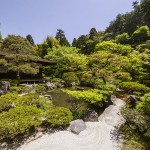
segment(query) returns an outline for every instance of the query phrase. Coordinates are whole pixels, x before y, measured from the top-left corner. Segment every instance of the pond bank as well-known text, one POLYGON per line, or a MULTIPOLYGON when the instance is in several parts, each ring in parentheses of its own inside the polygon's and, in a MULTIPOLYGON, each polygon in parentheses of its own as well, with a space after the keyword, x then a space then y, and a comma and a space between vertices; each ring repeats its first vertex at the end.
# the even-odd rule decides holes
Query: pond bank
POLYGON ((60 131, 53 134, 44 134, 43 136, 36 140, 29 143, 27 143, 23 145, 19 148, 16 150, 120 150, 121 142, 117 137, 116 139, 116 127, 118 127, 122 124, 123 124, 125 120, 123 118, 120 113, 120 108, 126 103, 120 99, 116 99, 113 101, 114 105, 111 105, 107 108, 105 110, 101 116, 100 114, 99 121, 100 122, 86 122, 86 124, 87 128, 78 135, 72 133, 68 131, 60 131))

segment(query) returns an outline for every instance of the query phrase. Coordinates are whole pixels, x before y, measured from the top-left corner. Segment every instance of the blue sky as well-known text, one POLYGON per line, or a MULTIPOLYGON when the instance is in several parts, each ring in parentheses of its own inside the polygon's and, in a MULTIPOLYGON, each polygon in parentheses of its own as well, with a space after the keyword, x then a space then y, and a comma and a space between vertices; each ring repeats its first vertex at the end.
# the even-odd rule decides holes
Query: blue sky
POLYGON ((71 43, 74 37, 77 38, 83 34, 87 34, 92 27, 95 27, 98 31, 103 30, 108 26, 110 22, 114 19, 118 13, 123 13, 132 11, 132 2, 136 0, 0 0, 0 20, 1 24, 0 28, 3 38, 4 38, 9 34, 22 35, 20 36, 26 37, 26 35, 31 34, 36 44, 37 43, 42 43, 45 38, 49 35, 55 36, 57 29, 61 29, 64 30, 66 36, 70 43, 71 43))

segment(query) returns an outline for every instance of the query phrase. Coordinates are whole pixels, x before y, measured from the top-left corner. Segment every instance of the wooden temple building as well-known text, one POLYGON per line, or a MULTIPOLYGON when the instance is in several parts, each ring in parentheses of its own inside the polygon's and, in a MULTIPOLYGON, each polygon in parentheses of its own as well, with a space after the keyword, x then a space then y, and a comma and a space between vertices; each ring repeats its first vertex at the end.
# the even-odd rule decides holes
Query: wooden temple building
MULTIPOLYGON (((35 63, 39 66, 39 71, 38 73, 33 75, 34 74, 30 74, 20 73, 20 83, 28 83, 33 82, 31 83, 36 82, 43 82, 44 80, 42 76, 42 70, 43 66, 49 66, 54 65, 58 62, 50 61, 49 61, 45 59, 37 58, 39 59, 35 59, 31 61, 35 63)), ((12 79, 16 80, 16 72, 8 70, 7 67, 0 65, 0 79, 12 79)), ((7 55, 5 54, 0 52, 0 58, 3 58, 7 55)))

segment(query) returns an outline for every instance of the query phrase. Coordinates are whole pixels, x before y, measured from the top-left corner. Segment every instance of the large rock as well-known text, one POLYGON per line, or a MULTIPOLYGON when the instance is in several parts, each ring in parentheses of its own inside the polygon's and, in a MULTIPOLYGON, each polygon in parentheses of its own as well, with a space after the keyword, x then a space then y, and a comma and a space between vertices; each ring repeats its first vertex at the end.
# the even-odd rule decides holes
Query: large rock
POLYGON ((98 121, 98 117, 99 117, 96 111, 90 110, 86 113, 86 114, 84 118, 84 121, 89 122, 97 122, 98 121))
POLYGON ((55 83, 51 82, 47 82, 46 84, 48 89, 51 90, 52 89, 56 89, 57 87, 55 83))
POLYGON ((0 95, 7 93, 7 92, 10 88, 10 82, 6 81, 1 81, 0 84, 0 95))
POLYGON ((130 106, 130 108, 135 108, 136 106, 136 104, 139 99, 139 97, 135 95, 129 95, 127 98, 127 102, 130 106))
POLYGON ((86 125, 84 121, 81 119, 77 119, 79 120, 75 120, 71 122, 69 127, 68 130, 76 134, 78 134, 82 131, 86 129, 86 125))
POLYGON ((5 92, 2 90, 0 90, 0 96, 4 94, 5 92))

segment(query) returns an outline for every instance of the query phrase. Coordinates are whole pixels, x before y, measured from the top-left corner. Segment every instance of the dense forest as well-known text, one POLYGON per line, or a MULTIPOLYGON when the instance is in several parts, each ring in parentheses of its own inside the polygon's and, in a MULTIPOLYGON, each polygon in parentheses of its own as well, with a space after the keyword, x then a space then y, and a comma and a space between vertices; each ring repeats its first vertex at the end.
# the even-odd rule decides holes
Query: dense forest
POLYGON ((21 136, 28 136, 34 128, 41 126, 59 127, 68 125, 71 120, 74 119, 82 118, 82 114, 75 109, 70 110, 62 107, 56 107, 45 98, 38 95, 42 93, 46 90, 45 86, 38 85, 33 87, 37 94, 30 93, 24 96, 20 97, 17 95, 27 91, 28 89, 24 87, 18 86, 19 76, 19 72, 30 74, 35 74, 39 71, 39 67, 33 62, 31 60, 39 58, 57 62, 55 65, 43 67, 43 77, 48 81, 57 83, 59 85, 63 84, 66 87, 78 86, 83 87, 90 87, 90 89, 83 91, 72 90, 64 89, 63 92, 65 92, 71 96, 77 101, 82 100, 99 107, 104 107, 109 95, 115 95, 125 100, 128 104, 121 110, 122 114, 126 120, 125 124, 121 126, 120 132, 125 135, 125 141, 123 150, 133 149, 138 150, 145 150, 150 148, 150 0, 141 0, 140 4, 137 1, 133 2, 133 11, 123 14, 118 14, 114 20, 108 26, 105 31, 97 31, 94 27, 85 35, 80 35, 78 38, 74 38, 72 43, 69 43, 62 29, 58 29, 55 37, 48 35, 44 41, 39 44, 35 44, 33 39, 30 34, 24 38, 20 36, 10 35, 3 39, 1 34, 0 37, 0 52, 10 54, 5 57, 0 59, 0 65, 6 67, 10 70, 16 72, 16 80, 10 81, 12 86, 7 94, 0 96, 0 141, 9 141, 21 136), (136 97, 136 100, 134 99, 127 101, 127 95, 131 95, 136 97), (43 121, 38 118, 44 115, 48 119, 43 121), (35 115, 34 119, 30 116, 35 115), (56 119, 54 114, 57 114, 56 119), (59 120, 61 117, 61 123, 59 120))

